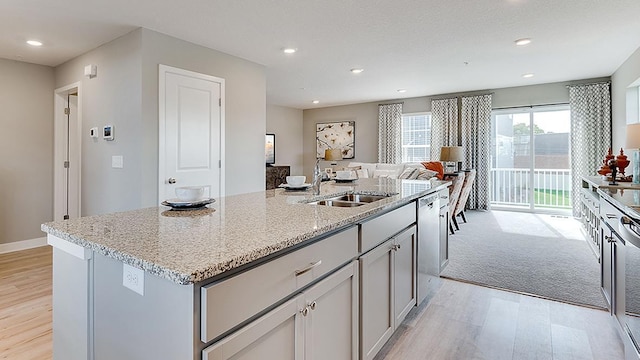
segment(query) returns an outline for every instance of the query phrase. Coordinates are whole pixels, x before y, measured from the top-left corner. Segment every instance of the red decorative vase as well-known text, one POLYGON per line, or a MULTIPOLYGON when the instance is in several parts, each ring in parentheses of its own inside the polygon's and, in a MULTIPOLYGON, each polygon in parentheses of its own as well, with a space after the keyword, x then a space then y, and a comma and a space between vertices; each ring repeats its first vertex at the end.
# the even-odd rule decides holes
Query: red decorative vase
POLYGON ((630 163, 626 155, 625 156, 622 148, 620 149, 620 153, 616 158, 619 173, 624 176, 624 170, 629 164, 630 163))

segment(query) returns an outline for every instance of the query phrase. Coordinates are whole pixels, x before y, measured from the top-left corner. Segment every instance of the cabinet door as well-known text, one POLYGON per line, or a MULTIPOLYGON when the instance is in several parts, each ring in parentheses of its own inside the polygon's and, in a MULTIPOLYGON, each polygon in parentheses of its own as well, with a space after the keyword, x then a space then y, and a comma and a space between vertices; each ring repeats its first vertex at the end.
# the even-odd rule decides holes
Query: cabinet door
POLYGON ((448 244, 449 236, 449 206, 445 206, 440 208, 440 235, 439 258, 439 267, 440 273, 445 269, 449 262, 449 248, 448 244))
POLYGON ((354 261, 303 293, 307 309, 306 316, 303 316, 305 329, 304 335, 305 360, 358 360, 358 273, 357 261, 354 261))
POLYGON ((202 351, 202 360, 256 360, 265 359, 266 353, 270 359, 289 360, 302 359, 303 336, 299 335, 304 332, 301 310, 304 306, 303 297, 299 295, 232 334, 202 351))
POLYGON ((615 311, 613 307, 613 245, 610 241, 613 235, 609 227, 605 222, 601 230, 602 234, 603 243, 600 249, 601 252, 600 257, 601 277, 600 281, 601 285, 601 290, 604 296, 608 308, 613 315, 615 311))
POLYGON ((391 336, 394 330, 393 277, 393 245, 392 240, 388 240, 360 258, 360 275, 361 279, 360 296, 361 301, 360 320, 360 349, 361 358, 367 360, 373 358, 391 336))
POLYGON ((412 308, 416 305, 416 258, 417 240, 415 226, 394 237, 392 247, 394 250, 393 257, 394 269, 393 273, 394 285, 394 313, 395 319, 394 324, 394 328, 398 327, 412 308))

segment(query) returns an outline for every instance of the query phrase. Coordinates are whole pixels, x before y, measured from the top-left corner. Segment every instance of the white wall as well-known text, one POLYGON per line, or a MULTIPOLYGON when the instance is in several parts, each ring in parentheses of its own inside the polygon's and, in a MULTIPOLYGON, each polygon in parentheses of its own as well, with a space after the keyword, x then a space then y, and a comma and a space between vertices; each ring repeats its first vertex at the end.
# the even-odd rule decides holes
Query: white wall
POLYGON ((82 161, 82 216, 154 206, 158 204, 158 63, 224 78, 226 88, 225 141, 226 195, 264 190, 264 136, 266 129, 266 82, 263 66, 207 48, 145 29, 138 29, 55 68, 56 88, 79 81, 82 85, 83 112, 82 161), (88 137, 88 129, 95 126, 100 127, 106 124, 114 124, 116 140, 109 142, 100 139, 96 142, 88 137), (89 79, 83 76, 83 67, 88 64, 96 64, 98 68, 97 78, 89 79), (111 169, 111 155, 123 155, 124 169, 111 169))
POLYGON ((275 134, 276 138, 276 165, 290 165, 291 175, 298 175, 303 174, 303 111, 299 109, 295 109, 276 105, 267 105, 266 118, 266 132, 275 134))
POLYGON ((25 240, 44 237, 39 224, 53 220, 53 114, 54 72, 51 67, 36 65, 4 59, 0 59, 0 144, 0 197, 2 201, 0 208, 0 245, 25 240))
MULTIPOLYGON (((347 120, 352 120, 356 122, 355 135, 355 159, 340 161, 338 167, 345 166, 349 161, 366 162, 377 162, 378 126, 378 105, 386 103, 403 102, 403 113, 431 112, 431 100, 435 98, 444 98, 456 96, 492 93, 493 108, 502 108, 568 103, 569 99, 567 85, 572 84, 605 81, 610 78, 599 78, 575 81, 488 90, 482 91, 470 92, 392 100, 307 110, 303 111, 304 161, 304 172, 306 176, 311 176, 315 162, 315 125, 319 122, 331 122, 347 120)), ((321 168, 329 163, 321 161, 321 168)))
POLYGON ((635 83, 635 86, 638 86, 637 80, 640 79, 640 47, 620 66, 612 76, 612 101, 613 145, 614 149, 625 148, 626 132, 626 127, 627 123, 638 122, 638 119, 634 119, 637 113, 628 114, 627 109, 627 93, 631 84, 635 83))

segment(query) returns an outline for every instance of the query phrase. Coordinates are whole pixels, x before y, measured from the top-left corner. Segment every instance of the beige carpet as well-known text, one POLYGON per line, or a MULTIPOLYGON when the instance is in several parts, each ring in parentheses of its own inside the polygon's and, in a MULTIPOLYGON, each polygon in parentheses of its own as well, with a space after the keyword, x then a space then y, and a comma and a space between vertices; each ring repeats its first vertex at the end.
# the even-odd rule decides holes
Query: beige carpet
POLYGON ((503 289, 531 294, 559 301, 602 308, 606 308, 606 304, 600 290, 599 264, 582 234, 579 221, 568 217, 501 211, 467 211, 468 224, 460 222, 460 230, 450 237, 450 263, 441 276, 503 289))

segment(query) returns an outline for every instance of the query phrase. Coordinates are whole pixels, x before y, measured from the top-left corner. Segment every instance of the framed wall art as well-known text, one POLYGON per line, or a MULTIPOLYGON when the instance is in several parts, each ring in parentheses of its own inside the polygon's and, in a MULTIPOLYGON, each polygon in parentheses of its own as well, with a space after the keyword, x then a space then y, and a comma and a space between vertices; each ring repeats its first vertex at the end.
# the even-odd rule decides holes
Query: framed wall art
POLYGON ((355 121, 342 121, 344 122, 322 123, 316 123, 316 129, 317 151, 316 158, 324 158, 325 150, 328 149, 341 149, 343 159, 353 159, 355 156, 355 121))

